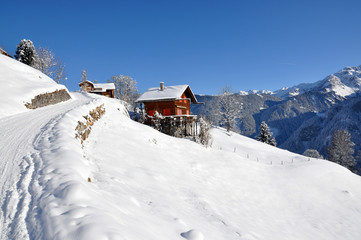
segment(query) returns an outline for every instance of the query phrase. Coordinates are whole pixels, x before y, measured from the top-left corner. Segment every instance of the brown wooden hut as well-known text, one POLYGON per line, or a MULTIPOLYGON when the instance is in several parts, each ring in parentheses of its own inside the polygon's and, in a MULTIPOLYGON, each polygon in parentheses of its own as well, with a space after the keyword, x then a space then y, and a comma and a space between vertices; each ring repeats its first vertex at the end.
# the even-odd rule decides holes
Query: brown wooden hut
POLYGON ((146 122, 151 125, 156 112, 162 115, 162 124, 163 132, 171 135, 175 135, 175 131, 179 131, 179 128, 184 128, 184 135, 194 135, 196 131, 196 126, 197 116, 190 113, 190 104, 197 104, 198 102, 192 91, 188 85, 166 86, 161 82, 159 87, 149 89, 136 100, 137 103, 143 103, 145 112, 147 115, 146 122))
POLYGON ((107 97, 114 98, 114 93, 115 87, 114 83, 92 83, 91 81, 87 80, 80 83, 79 84, 80 87, 82 91, 85 91, 91 93, 102 95, 107 97))

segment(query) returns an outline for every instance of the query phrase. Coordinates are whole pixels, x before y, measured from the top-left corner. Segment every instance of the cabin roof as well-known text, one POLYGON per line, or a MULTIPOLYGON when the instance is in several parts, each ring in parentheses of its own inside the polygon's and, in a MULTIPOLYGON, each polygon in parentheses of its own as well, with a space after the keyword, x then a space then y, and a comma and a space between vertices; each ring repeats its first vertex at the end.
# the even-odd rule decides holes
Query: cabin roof
POLYGON ((177 85, 175 86, 164 86, 164 89, 162 90, 158 87, 150 88, 139 97, 136 101, 137 102, 149 102, 156 101, 171 100, 175 100, 180 99, 184 92, 186 94, 187 98, 190 98, 193 103, 197 103, 197 100, 194 95, 189 86, 190 85, 177 85))
POLYGON ((96 90, 100 90, 100 89, 105 92, 107 90, 114 90, 115 88, 115 87, 114 83, 95 83, 97 84, 92 84, 94 85, 94 89, 96 90))
POLYGON ((106 92, 106 90, 114 90, 115 88, 115 87, 114 83, 94 83, 88 80, 84 81, 80 83, 79 82, 79 86, 87 82, 88 83, 92 85, 94 89, 92 92, 106 92))
POLYGON ((87 80, 84 81, 79 83, 79 86, 83 85, 85 83, 89 83, 94 86, 94 85, 91 81, 87 80))

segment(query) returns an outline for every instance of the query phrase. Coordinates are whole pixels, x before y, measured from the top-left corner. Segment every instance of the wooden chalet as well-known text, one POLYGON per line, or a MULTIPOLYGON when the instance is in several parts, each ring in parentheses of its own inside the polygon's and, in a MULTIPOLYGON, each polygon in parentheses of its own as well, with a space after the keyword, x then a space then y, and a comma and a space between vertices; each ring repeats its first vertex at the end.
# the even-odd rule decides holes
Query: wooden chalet
POLYGON ((176 135, 176 131, 183 131, 181 135, 190 136, 195 136, 197 116, 190 113, 190 104, 197 104, 198 102, 192 91, 188 85, 166 86, 161 82, 159 87, 149 89, 138 98, 135 102, 144 104, 144 109, 147 117, 145 122, 152 125, 152 120, 154 120, 155 112, 157 112, 162 115, 162 132, 172 135, 176 135))
POLYGON ((0 54, 7 56, 11 58, 13 58, 13 57, 0 47, 0 54))
POLYGON ((87 80, 80 83, 79 84, 80 87, 82 91, 85 91, 91 93, 102 95, 107 97, 114 98, 114 93, 115 87, 114 83, 92 83, 91 81, 87 80))

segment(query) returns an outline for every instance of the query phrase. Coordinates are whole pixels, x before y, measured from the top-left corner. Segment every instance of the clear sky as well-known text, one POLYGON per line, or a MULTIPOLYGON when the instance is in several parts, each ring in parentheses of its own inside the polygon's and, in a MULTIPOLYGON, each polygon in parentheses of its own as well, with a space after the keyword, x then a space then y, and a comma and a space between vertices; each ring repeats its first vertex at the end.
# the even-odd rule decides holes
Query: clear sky
POLYGON ((143 92, 150 87, 158 86, 161 80, 167 85, 189 84, 196 94, 217 94, 223 86, 231 86, 235 91, 255 89, 275 90, 305 82, 314 82, 347 66, 361 66, 361 0, 355 0, 319 0, 287 0, 283 1, 275 0, 233 0, 188 0, 176 1, 172 0, 86 1, 22 1, 2 0, 0 4, 0 45, 11 54, 15 54, 17 44, 24 38, 32 40, 36 48, 40 46, 49 48, 65 63, 68 76, 67 87, 72 91, 77 90, 82 69, 86 69, 90 81, 106 82, 113 75, 129 75, 137 81, 139 91, 143 92))

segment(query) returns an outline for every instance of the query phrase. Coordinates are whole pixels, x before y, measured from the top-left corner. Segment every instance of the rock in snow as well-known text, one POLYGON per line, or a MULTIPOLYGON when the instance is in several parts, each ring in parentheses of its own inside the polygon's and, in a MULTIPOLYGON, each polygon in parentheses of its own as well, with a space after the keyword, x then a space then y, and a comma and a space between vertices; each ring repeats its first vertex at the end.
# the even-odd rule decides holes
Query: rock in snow
POLYGON ((203 235, 200 231, 193 229, 186 232, 182 233, 181 232, 181 236, 186 239, 191 240, 204 240, 204 236, 203 235))

